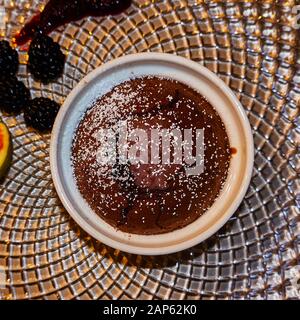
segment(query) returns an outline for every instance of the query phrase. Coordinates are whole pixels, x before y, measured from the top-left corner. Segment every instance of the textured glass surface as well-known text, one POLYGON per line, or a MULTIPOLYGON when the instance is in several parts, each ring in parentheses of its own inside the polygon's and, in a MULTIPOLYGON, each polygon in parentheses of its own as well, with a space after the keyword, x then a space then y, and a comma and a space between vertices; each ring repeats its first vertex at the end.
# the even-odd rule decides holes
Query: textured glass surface
MULTIPOLYGON (((250 188, 240 208, 221 231, 204 243, 181 253, 159 257, 144 257, 126 254, 110 248, 92 239, 75 224, 63 208, 54 190, 49 167, 49 135, 40 135, 26 128, 22 117, 3 117, 12 132, 14 147, 13 163, 9 174, 0 187, 0 264, 3 284, 0 288, 0 299, 30 298, 57 299, 154 299, 300 299, 299 277, 300 241, 300 182, 299 178, 300 160, 299 150, 300 136, 299 104, 300 100, 300 74, 299 31, 293 29, 292 9, 296 2, 291 0, 265 1, 160 0, 156 1, 136 0, 126 14, 107 18, 89 18, 58 29, 52 35, 61 45, 68 57, 63 77, 55 83, 44 85, 34 81, 26 71, 26 49, 20 50, 21 61, 20 77, 30 88, 33 97, 46 96, 62 103, 70 91, 83 76, 105 62, 130 53, 148 51, 175 53, 201 63, 217 74, 230 86, 242 103, 250 119, 255 139, 255 167, 250 188)), ((0 1, 0 37, 10 38, 32 14, 34 10, 41 9, 43 1, 31 0, 0 1)))

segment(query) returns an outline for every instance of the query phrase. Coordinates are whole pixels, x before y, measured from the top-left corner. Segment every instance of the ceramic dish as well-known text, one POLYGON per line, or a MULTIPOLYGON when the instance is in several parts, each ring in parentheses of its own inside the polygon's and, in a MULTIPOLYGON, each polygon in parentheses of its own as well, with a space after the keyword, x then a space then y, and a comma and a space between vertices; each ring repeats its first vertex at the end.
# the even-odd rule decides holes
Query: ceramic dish
POLYGON ((58 195, 66 209, 73 218, 85 231, 98 240, 114 248, 131 253, 147 255, 160 255, 180 251, 193 246, 203 241, 219 230, 232 215, 238 207, 246 193, 252 175, 253 161, 253 138, 248 120, 240 103, 228 87, 215 75, 204 67, 190 60, 173 55, 154 53, 142 53, 127 56, 111 61, 98 68, 85 77, 73 90, 66 100, 57 117, 52 133, 50 151, 51 172, 58 195), (182 82, 197 90, 201 94, 213 105, 221 117, 225 125, 231 146, 238 150, 237 154, 231 160, 228 177, 221 193, 211 208, 194 222, 181 229, 158 235, 140 235, 124 233, 115 229, 93 212, 78 191, 72 170, 71 153, 72 142, 77 125, 85 112, 98 97, 106 93, 116 85, 126 80, 145 75, 153 75, 171 78, 182 82))

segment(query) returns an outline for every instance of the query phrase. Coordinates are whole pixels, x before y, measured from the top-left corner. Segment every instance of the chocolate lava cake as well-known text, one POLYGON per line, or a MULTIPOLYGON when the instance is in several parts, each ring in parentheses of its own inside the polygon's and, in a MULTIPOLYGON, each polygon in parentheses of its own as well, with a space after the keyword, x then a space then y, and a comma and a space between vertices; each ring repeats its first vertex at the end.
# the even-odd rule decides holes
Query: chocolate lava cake
MULTIPOLYGON (((216 111, 208 101, 199 93, 190 87, 180 82, 174 80, 152 76, 130 79, 118 85, 94 102, 83 116, 75 133, 72 149, 72 160, 75 179, 80 192, 93 211, 108 223, 117 229, 128 233, 148 235, 166 233, 186 226, 194 221, 208 210, 216 200, 222 189, 227 177, 231 156, 229 141, 224 124, 216 111), (113 150, 112 154, 116 153, 116 162, 103 164, 99 162, 97 156, 104 142, 99 137, 99 133, 106 129, 112 129, 115 133, 117 127, 126 121, 127 130, 140 129, 146 132, 147 137, 151 136, 151 130, 159 130, 163 129, 167 132, 177 128, 184 138, 184 129, 190 129, 195 133, 197 129, 203 129, 203 159, 204 169, 201 174, 187 174, 187 166, 183 160, 175 163, 171 148, 170 163, 163 163, 158 160, 147 163, 121 159, 118 150, 113 150)), ((121 147, 131 147, 137 141, 131 141, 121 147)), ((194 134, 192 152, 196 151, 196 139, 194 134)), ((160 143, 155 145, 160 150, 160 143)))

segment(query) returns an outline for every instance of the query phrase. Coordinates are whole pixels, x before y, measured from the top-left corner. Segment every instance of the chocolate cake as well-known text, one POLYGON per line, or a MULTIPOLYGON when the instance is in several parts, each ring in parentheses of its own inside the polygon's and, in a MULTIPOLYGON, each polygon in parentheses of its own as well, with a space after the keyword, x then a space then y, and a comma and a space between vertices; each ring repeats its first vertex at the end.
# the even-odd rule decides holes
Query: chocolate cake
POLYGON ((74 174, 79 191, 95 213, 117 229, 133 234, 159 234, 172 231, 190 224, 207 211, 216 200, 227 178, 231 155, 231 150, 225 127, 219 115, 209 102, 198 92, 184 84, 170 79, 151 76, 130 79, 118 85, 94 102, 83 116, 75 133, 72 150, 72 159, 74 174), (198 170, 196 159, 200 149, 200 142, 202 147, 202 171, 198 170), (164 148, 163 135, 171 133, 168 148, 164 148), (140 137, 130 136, 130 132, 140 133, 140 137), (110 148, 103 148, 108 142, 114 141, 110 148), (197 140, 202 132, 202 140, 197 140), (123 135, 125 127, 127 135, 123 135), (188 141, 192 143, 188 149, 188 141), (99 159, 107 159, 102 163, 99 159), (111 138, 108 133, 113 134, 111 138))

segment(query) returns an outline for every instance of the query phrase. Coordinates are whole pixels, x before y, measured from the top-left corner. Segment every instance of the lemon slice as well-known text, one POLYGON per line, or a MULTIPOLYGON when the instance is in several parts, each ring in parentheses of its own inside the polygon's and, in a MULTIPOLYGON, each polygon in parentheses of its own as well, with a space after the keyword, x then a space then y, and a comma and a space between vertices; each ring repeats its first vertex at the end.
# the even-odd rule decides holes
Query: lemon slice
POLYGON ((12 157, 12 145, 11 136, 9 131, 7 127, 4 123, 0 122, 0 180, 6 174, 9 167, 11 163, 12 157))

